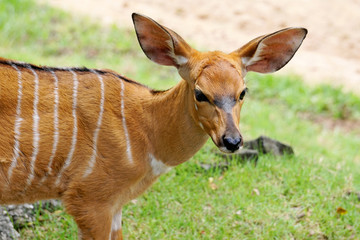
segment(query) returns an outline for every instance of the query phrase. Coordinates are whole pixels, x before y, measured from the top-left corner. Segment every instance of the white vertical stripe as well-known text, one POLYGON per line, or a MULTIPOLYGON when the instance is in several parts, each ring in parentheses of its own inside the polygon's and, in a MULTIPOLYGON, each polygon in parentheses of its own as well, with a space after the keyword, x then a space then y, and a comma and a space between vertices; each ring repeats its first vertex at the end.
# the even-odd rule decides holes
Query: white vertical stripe
POLYGON ((128 158, 128 160, 132 163, 133 161, 131 149, 131 145, 128 131, 127 127, 125 113, 124 108, 124 96, 125 86, 122 80, 120 80, 121 86, 121 93, 120 91, 121 99, 121 111, 123 127, 126 141, 127 145, 127 149, 126 150, 128 158))
POLYGON ((70 70, 68 70, 72 73, 73 77, 73 97, 72 107, 73 125, 73 132, 72 136, 71 147, 66 160, 63 166, 59 172, 57 178, 56 183, 54 184, 59 185, 61 178, 63 173, 70 164, 72 160, 77 140, 77 134, 78 130, 77 123, 77 115, 76 111, 77 105, 78 82, 77 74, 74 71, 70 70))
POLYGON ((96 127, 93 138, 93 144, 92 148, 93 150, 92 155, 90 159, 88 169, 85 171, 84 176, 85 177, 92 173, 96 161, 97 151, 97 147, 98 137, 100 129, 102 122, 103 114, 104 110, 105 94, 105 89, 103 79, 101 75, 97 72, 95 70, 91 70, 92 73, 96 74, 99 80, 101 89, 101 93, 100 108, 99 114, 96 127))
MULTIPOLYGON (((59 132, 58 121, 59 123, 58 114, 59 97, 58 88, 58 79, 54 71, 51 71, 51 73, 54 79, 54 128, 53 143, 52 150, 48 165, 48 175, 51 175, 52 171, 52 168, 51 168, 57 149, 59 138, 59 132)), ((44 181, 46 180, 46 176, 45 175, 44 178, 41 180, 44 181)))
POLYGON ((39 122, 40 118, 38 113, 39 93, 39 78, 37 74, 31 67, 31 66, 26 67, 33 73, 34 77, 34 91, 33 112, 33 150, 31 158, 30 167, 30 174, 27 180, 27 186, 29 186, 32 182, 34 178, 34 172, 35 164, 39 150, 39 142, 40 138, 39 127, 39 122))
POLYGON ((15 135, 14 138, 15 140, 13 150, 13 156, 12 160, 11 165, 8 170, 8 177, 10 182, 12 175, 12 170, 16 167, 18 158, 20 154, 20 140, 19 142, 20 136, 20 131, 21 123, 23 119, 21 117, 21 111, 22 91, 23 88, 22 83, 22 76, 21 71, 13 64, 9 64, 17 71, 18 75, 18 96, 17 101, 16 116, 14 130, 15 135))

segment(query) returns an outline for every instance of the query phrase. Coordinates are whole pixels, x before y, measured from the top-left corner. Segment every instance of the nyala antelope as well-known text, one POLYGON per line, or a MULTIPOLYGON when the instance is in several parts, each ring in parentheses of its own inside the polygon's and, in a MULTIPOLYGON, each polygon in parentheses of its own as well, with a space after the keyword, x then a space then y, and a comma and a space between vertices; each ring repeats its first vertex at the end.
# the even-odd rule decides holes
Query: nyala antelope
POLYGON ((147 57, 158 64, 176 67, 182 79, 177 85, 166 91, 154 91, 113 71, 82 68, 66 68, 44 67, 0 58, 0 204, 15 204, 55 198, 62 200, 67 212, 73 216, 78 226, 80 239, 122 239, 122 206, 145 191, 161 174, 191 158, 205 143, 209 137, 222 152, 235 154, 241 147, 244 141, 239 129, 240 112, 247 89, 244 79, 247 72, 271 73, 280 69, 290 60, 300 46, 307 33, 305 28, 289 28, 256 38, 229 54, 218 51, 200 52, 190 47, 178 34, 147 17, 134 13, 132 16, 138 40, 142 49, 147 57))

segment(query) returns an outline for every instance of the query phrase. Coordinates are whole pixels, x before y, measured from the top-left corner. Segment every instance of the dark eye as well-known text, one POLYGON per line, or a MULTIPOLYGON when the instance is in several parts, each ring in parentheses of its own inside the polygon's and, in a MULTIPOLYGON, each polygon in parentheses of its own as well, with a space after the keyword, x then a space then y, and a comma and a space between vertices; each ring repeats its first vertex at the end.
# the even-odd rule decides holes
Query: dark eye
POLYGON ((195 89, 195 97, 197 101, 202 102, 204 101, 209 102, 208 98, 199 90, 197 89, 195 89))
POLYGON ((246 93, 248 90, 248 88, 245 88, 241 93, 239 99, 239 100, 243 100, 244 96, 245 98, 246 93))

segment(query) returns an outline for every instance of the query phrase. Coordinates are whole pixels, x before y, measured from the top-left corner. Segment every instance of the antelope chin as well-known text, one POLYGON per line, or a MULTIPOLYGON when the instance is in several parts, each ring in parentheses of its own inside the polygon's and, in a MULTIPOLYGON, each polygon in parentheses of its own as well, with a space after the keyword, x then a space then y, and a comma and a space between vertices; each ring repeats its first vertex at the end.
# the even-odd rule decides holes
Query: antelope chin
POLYGON ((244 146, 240 146, 239 149, 238 149, 234 151, 228 150, 226 147, 222 146, 221 146, 217 148, 219 149, 219 150, 224 153, 229 154, 235 154, 240 152, 240 151, 243 147, 244 146))

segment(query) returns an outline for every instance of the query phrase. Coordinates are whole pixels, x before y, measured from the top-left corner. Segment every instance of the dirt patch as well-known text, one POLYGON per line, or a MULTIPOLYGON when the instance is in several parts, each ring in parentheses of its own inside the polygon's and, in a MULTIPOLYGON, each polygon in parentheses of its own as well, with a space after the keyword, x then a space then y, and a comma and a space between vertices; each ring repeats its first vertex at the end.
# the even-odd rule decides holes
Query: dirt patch
POLYGON ((360 94, 360 1, 356 0, 341 1, 335 0, 300 0, 296 1, 280 0, 273 1, 269 0, 245 0, 241 1, 231 0, 218 1, 214 0, 174 0, 170 1, 160 0, 139 0, 135 1, 121 0, 104 0, 100 1, 92 0, 75 1, 71 0, 39 0, 72 12, 93 17, 107 24, 115 23, 120 27, 132 27, 131 12, 138 12, 149 16, 171 28, 180 34, 189 42, 201 50, 208 50, 219 49, 227 52, 234 50, 253 38, 268 33, 290 26, 299 26, 306 27, 309 31, 307 38, 299 51, 290 63, 280 73, 292 72, 303 76, 304 80, 310 84, 324 82, 337 86, 343 86, 345 90, 352 91, 360 94))

